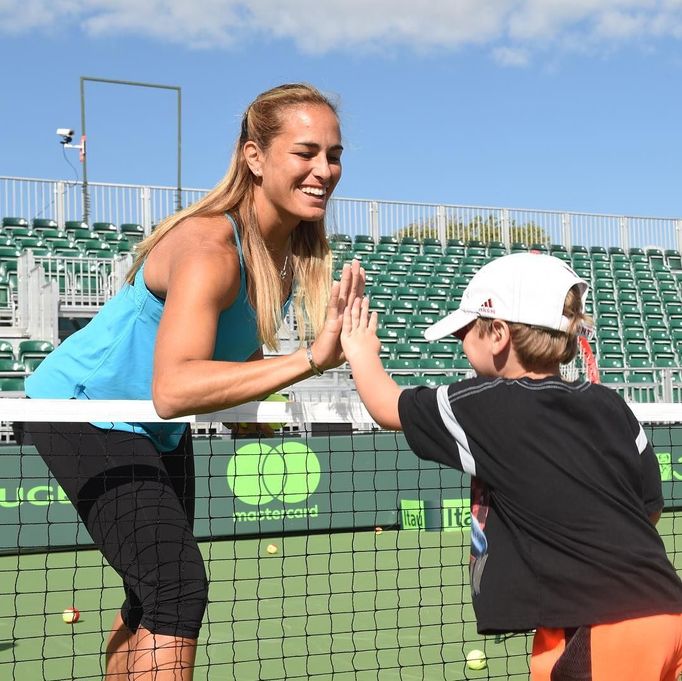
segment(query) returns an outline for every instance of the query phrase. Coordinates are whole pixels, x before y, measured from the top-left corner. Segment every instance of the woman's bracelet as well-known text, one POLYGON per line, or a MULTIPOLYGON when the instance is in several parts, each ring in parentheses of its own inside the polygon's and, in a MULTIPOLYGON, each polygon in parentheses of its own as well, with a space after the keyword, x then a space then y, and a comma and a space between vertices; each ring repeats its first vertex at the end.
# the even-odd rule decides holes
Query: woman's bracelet
POLYGON ((315 362, 313 358, 312 349, 312 344, 309 340, 306 345, 306 356, 309 363, 311 369, 316 376, 321 376, 324 372, 315 362))

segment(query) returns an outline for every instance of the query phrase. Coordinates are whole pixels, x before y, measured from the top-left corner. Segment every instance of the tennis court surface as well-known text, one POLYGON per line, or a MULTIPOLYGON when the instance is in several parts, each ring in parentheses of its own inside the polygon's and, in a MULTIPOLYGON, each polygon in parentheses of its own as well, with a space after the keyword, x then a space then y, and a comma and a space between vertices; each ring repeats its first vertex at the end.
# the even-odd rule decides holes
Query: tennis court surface
MULTIPOLYGON (((193 423, 197 482, 196 530, 210 579, 210 603, 199 642, 195 679, 252 681, 256 679, 411 680, 528 679, 528 636, 482 637, 477 634, 469 593, 468 477, 416 459, 399 434, 374 431, 358 408, 265 403, 193 423), (284 422, 288 425, 273 439, 232 440, 220 421, 284 422), (479 671, 466 666, 467 652, 484 650, 488 664, 479 671)), ((32 446, 7 442, 0 451, 0 679, 29 681, 103 678, 103 643, 124 595, 117 575, 107 566, 32 446), (74 625, 63 622, 61 613, 71 605, 79 609, 81 617, 74 625)), ((682 512, 682 412, 678 405, 646 405, 639 414, 660 461, 667 507, 658 529, 677 568, 682 571, 682 512)), ((3 400, 6 423, 28 420, 26 401, 3 400)), ((93 404, 114 420, 127 416, 116 411, 126 406, 93 404)), ((53 414, 41 409, 41 418, 61 419, 59 404, 53 414)), ((104 418, 81 412, 82 419, 100 421, 104 418)))

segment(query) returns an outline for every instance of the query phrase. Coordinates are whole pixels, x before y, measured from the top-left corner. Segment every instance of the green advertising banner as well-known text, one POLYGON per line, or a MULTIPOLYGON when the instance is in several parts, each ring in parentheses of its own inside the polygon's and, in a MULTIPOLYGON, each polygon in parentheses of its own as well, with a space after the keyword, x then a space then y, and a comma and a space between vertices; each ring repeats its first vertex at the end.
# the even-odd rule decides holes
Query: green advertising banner
MULTIPOLYGON (((399 527, 406 530, 466 531, 470 525, 468 475, 421 460, 412 453, 401 433, 378 433, 353 435, 259 440, 195 439, 196 491, 196 535, 201 538, 339 530, 366 527, 399 527)), ((7 446, 0 448, 0 551, 91 544, 89 536, 60 487, 50 476, 41 458, 32 447, 7 446)), ((659 460, 667 508, 682 506, 682 425, 646 428, 659 460)))

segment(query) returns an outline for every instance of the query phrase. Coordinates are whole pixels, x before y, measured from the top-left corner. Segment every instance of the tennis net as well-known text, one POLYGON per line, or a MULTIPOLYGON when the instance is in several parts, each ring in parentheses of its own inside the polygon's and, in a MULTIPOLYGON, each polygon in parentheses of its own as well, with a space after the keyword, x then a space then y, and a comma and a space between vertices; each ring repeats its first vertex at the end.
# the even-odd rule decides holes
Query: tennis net
MULTIPOLYGON (((255 679, 396 680, 527 679, 530 638, 526 635, 484 637, 477 634, 469 593, 469 480, 465 475, 416 458, 400 433, 380 431, 357 400, 346 400, 253 403, 219 413, 177 419, 192 428, 196 485, 195 530, 210 582, 209 602, 199 640, 195 679, 251 681, 255 679), (481 670, 467 664, 467 653, 484 650, 486 662, 481 670), (249 435, 249 423, 271 424, 275 432, 249 435)), ((27 435, 33 422, 68 423, 159 422, 151 403, 2 399, 0 411, 0 679, 48 681, 103 678, 103 650, 112 621, 124 598, 120 578, 102 557, 65 494, 48 471, 27 435), (65 609, 78 608, 80 620, 71 624, 62 621, 65 609)), ((633 406, 657 452, 667 506, 658 527, 676 568, 682 569, 682 405, 641 404, 633 406)))

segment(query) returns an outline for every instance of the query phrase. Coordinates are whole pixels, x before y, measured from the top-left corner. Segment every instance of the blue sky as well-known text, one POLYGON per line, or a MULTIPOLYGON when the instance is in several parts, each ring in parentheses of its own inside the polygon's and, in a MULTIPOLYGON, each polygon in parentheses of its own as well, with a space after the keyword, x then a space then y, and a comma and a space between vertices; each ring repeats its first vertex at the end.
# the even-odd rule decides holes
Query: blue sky
MULTIPOLYGON (((0 122, 5 133, 0 150, 0 175, 70 179, 81 173, 77 152, 62 152, 55 129, 72 126, 80 136, 80 76, 163 83, 183 88, 183 186, 211 188, 222 176, 228 163, 242 111, 258 92, 282 82, 306 81, 339 98, 345 146, 344 175, 336 195, 345 197, 681 217, 680 184, 682 157, 682 0, 409 0, 287 0, 46 0, 0 0, 0 122)), ((173 185, 176 177, 175 95, 169 92, 90 83, 85 86, 90 181, 173 185)))

